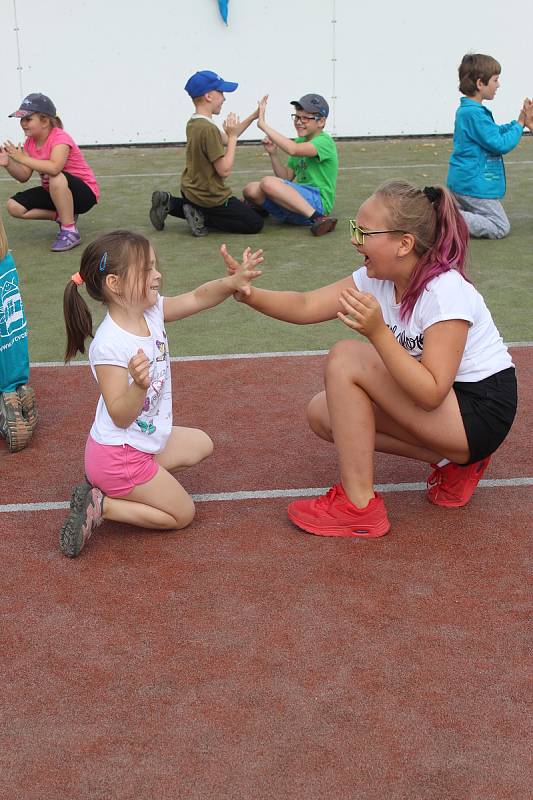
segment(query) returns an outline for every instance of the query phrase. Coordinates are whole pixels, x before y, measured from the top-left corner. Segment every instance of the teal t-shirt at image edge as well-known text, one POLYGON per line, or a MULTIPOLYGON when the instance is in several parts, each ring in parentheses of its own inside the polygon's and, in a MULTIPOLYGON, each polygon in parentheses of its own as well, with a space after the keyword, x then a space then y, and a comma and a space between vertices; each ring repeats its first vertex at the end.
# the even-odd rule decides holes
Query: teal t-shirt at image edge
POLYGON ((20 292, 18 275, 12 255, 9 251, 0 263, 0 392, 15 391, 19 385, 27 383, 29 379, 29 357, 27 337, 27 324, 20 292))

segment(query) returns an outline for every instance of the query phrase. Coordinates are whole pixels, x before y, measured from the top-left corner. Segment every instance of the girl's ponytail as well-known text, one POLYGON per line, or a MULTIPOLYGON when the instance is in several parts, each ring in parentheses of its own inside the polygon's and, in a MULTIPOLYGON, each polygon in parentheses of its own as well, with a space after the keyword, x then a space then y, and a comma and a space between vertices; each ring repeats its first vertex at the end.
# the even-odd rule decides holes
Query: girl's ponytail
POLYGON ((65 354, 65 362, 70 361, 78 352, 85 353, 85 342, 88 337, 92 337, 93 333, 92 319, 89 307, 78 291, 78 285, 83 282, 79 273, 75 274, 69 281, 64 291, 63 307, 67 339, 65 354), (76 280, 79 275, 80 280, 76 280))

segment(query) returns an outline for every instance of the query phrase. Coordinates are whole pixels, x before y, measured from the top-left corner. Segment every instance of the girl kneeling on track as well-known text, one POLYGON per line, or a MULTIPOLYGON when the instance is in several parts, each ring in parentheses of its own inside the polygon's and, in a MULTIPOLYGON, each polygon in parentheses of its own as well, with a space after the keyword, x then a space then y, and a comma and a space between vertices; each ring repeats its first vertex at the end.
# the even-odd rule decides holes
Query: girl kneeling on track
MULTIPOLYGON (((352 243, 365 262, 352 275, 334 284, 305 293, 269 291, 253 287, 249 293, 236 298, 266 315, 297 324, 315 323, 338 317, 348 328, 366 337, 369 343, 349 339, 333 345, 325 366, 325 389, 310 401, 307 418, 313 431, 324 440, 336 443, 342 480, 323 497, 292 502, 287 511, 292 522, 304 531, 325 536, 378 537, 388 533, 390 526, 383 500, 374 490, 373 454, 375 450, 429 462, 434 468, 428 480, 428 500, 445 507, 461 507, 469 501, 494 452, 506 437, 516 413, 517 395, 514 365, 483 300, 463 272, 468 242, 468 229, 450 193, 442 187, 426 187, 423 191, 402 180, 384 183, 359 209, 356 220, 350 220, 352 243)), ((239 266, 222 245, 222 253, 230 273, 239 266)))
POLYGON ((67 332, 66 361, 85 351, 85 340, 93 334, 90 310, 79 292, 79 286, 85 283, 88 295, 107 306, 107 314, 97 330, 89 350, 89 360, 101 393, 85 452, 86 481, 75 488, 72 495, 70 512, 61 530, 60 544, 62 552, 71 558, 78 555, 96 527, 105 519, 158 530, 184 528, 192 521, 195 511, 192 499, 171 473, 176 470, 197 464, 212 453, 212 440, 202 430, 173 426, 170 362, 165 323, 182 319, 217 305, 236 292, 246 296, 252 279, 261 274, 256 268, 262 260, 260 251, 253 253, 248 249, 244 252, 242 264, 233 274, 204 284, 192 291, 173 297, 161 297, 161 278, 155 254, 148 240, 138 234, 119 230, 100 237, 86 248, 82 256, 79 273, 74 274, 64 291, 64 313, 67 332))

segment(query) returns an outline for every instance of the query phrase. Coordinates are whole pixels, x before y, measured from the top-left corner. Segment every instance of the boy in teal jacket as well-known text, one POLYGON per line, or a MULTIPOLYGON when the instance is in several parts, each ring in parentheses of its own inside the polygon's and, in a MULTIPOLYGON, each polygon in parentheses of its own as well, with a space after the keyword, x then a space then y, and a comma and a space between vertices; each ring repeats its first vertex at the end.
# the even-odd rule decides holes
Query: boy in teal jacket
POLYGON ((482 103, 486 100, 492 100, 499 86, 500 64, 490 56, 481 54, 467 54, 463 58, 459 68, 459 90, 465 95, 456 113, 452 154, 450 158, 447 185, 454 194, 472 236, 496 239, 503 238, 509 233, 510 223, 499 200, 506 192, 505 170, 502 155, 513 149, 520 142, 525 122, 525 114, 531 102, 527 97, 517 119, 505 125, 497 125, 494 121, 492 114, 482 103))

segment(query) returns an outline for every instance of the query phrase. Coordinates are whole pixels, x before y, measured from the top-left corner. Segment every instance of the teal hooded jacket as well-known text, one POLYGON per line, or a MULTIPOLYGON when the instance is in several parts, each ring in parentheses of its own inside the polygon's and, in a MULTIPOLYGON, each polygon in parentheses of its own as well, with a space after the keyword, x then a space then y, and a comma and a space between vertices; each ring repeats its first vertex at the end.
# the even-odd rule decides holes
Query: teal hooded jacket
POLYGON ((505 170, 502 155, 513 149, 519 142, 524 129, 516 120, 500 126, 495 123, 491 112, 479 102, 464 96, 456 113, 453 143, 453 151, 450 158, 447 182, 448 188, 458 194, 487 199, 502 198, 506 190, 505 170))

